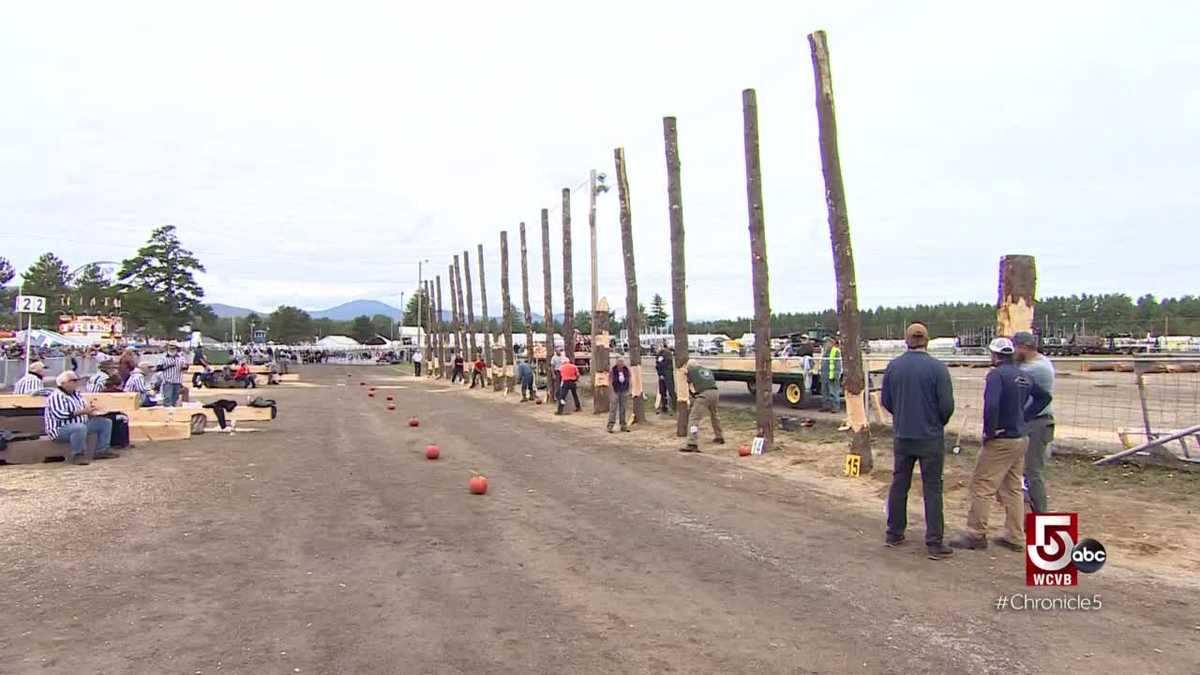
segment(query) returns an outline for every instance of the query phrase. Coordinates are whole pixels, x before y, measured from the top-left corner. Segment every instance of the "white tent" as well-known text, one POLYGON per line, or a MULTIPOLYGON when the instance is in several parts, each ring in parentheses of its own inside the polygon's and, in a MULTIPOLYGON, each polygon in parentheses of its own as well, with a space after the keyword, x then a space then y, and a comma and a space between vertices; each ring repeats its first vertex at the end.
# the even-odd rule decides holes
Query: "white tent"
MULTIPOLYGON (((90 340, 79 338, 70 338, 56 332, 42 329, 33 329, 30 333, 30 344, 37 347, 55 347, 59 346, 72 347, 87 347, 94 343, 90 340)), ((23 344, 26 338, 25 331, 18 331, 16 334, 16 340, 23 344)))
POLYGON ((318 340, 315 344, 316 347, 328 349, 350 349, 362 347, 360 343, 350 337, 337 335, 329 335, 318 340))

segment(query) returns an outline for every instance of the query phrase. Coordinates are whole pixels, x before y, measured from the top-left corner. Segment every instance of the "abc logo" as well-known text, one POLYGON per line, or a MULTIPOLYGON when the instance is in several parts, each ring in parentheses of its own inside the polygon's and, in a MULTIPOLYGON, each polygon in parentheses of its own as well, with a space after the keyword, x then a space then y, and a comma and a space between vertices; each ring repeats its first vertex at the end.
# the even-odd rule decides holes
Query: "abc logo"
POLYGON ((1107 558, 1106 550, 1102 544, 1096 540, 1088 538, 1081 541, 1073 550, 1071 555, 1072 561, 1079 572, 1086 573, 1094 573, 1103 567, 1107 558))

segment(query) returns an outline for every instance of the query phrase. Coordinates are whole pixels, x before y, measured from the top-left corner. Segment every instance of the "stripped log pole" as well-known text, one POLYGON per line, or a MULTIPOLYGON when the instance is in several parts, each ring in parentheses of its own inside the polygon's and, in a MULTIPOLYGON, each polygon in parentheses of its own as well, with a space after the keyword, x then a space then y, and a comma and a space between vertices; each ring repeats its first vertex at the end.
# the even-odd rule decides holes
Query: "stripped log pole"
POLYGON ((668 186, 672 282, 672 311, 674 342, 675 387, 677 399, 676 435, 681 438, 688 434, 688 398, 689 392, 687 380, 688 353, 686 309, 685 237, 681 190, 681 170, 675 117, 663 117, 668 186))
POLYGON ((541 214, 543 281, 544 303, 544 323, 546 339, 545 362, 547 387, 546 398, 547 403, 553 400, 556 395, 554 391, 555 380, 554 375, 550 367, 550 360, 554 354, 555 343, 554 339, 555 323, 552 308, 551 265, 551 257, 549 235, 549 210, 542 208, 541 214))
POLYGON ((572 275, 571 218, 571 207, 570 202, 571 192, 569 188, 563 188, 562 193, 563 266, 564 317, 563 326, 564 352, 567 359, 574 361, 575 356, 574 343, 574 305, 572 275))
POLYGON ((619 211, 626 291, 626 329, 628 337, 629 368, 631 373, 630 391, 633 408, 633 424, 645 423, 644 389, 642 375, 642 360, 640 340, 641 320, 639 306, 633 242, 629 188, 623 148, 615 148, 614 153, 615 172, 618 187, 619 211))
POLYGON ((473 283, 471 278, 470 261, 470 257, 467 250, 464 250, 462 255, 463 267, 463 272, 466 288, 466 299, 467 329, 470 352, 470 356, 469 360, 472 361, 478 356, 478 348, 476 342, 476 325, 474 313, 474 302, 472 290, 473 283))
POLYGON ((838 146, 837 129, 829 54, 825 31, 816 31, 808 36, 811 50, 816 96, 820 153, 826 192, 826 199, 837 290, 837 311, 841 343, 845 397, 850 435, 849 454, 859 456, 859 474, 869 473, 873 467, 870 433, 866 412, 865 377, 860 344, 861 322, 857 301, 855 270, 838 146))
POLYGON ((753 89, 743 90, 744 141, 749 231, 751 246, 752 280, 754 308, 755 360, 755 403, 757 427, 757 436, 764 439, 764 449, 773 448, 775 422, 773 407, 772 369, 770 343, 770 313, 768 264, 763 207, 756 94, 753 89))
POLYGON ((424 313, 423 320, 425 336, 425 352, 423 356, 424 376, 433 377, 433 355, 435 354, 433 341, 434 329, 431 281, 423 281, 424 301, 421 311, 424 313))
MULTIPOLYGON (((486 366, 485 373, 490 371, 492 364, 492 354, 490 340, 490 323, 488 314, 486 290, 483 245, 479 243, 478 248, 478 270, 480 282, 481 310, 481 320, 484 344, 483 345, 483 356, 486 366)), ((482 384, 486 385, 486 381, 482 384)))
POLYGON ((503 380, 505 393, 511 394, 513 387, 514 365, 514 354, 512 330, 513 316, 513 310, 511 301, 509 277, 509 264, 507 231, 500 231, 502 314, 502 329, 505 341, 503 354, 504 360, 503 380))
POLYGON ((467 335, 470 329, 467 323, 467 318, 464 298, 462 269, 460 266, 459 258, 456 254, 454 257, 454 268, 457 305, 458 309, 459 333, 459 353, 463 356, 465 369, 464 376, 469 367, 466 362, 469 361, 469 356, 467 340, 467 335))
POLYGON ((442 287, 440 274, 436 278, 436 324, 438 328, 438 353, 439 373, 441 378, 445 379, 449 377, 449 372, 447 368, 447 349, 445 323, 443 319, 442 287))
POLYGON ((451 340, 450 358, 453 361, 456 355, 461 353, 461 345, 459 329, 459 318, 456 288, 456 283, 453 262, 448 267, 448 292, 450 304, 451 318, 450 326, 451 340))
POLYGON ((528 260, 526 230, 525 223, 521 221, 519 229, 521 264, 521 273, 525 343, 523 354, 526 361, 532 369, 534 367, 533 354, 533 339, 532 312, 530 300, 528 268, 528 260))

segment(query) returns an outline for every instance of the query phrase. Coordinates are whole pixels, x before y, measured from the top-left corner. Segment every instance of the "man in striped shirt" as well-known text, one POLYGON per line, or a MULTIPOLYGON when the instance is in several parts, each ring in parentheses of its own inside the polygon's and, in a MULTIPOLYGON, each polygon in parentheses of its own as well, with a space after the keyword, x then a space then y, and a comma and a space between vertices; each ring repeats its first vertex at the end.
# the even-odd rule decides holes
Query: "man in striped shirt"
POLYGON ((187 357, 180 353, 177 343, 172 342, 167 344, 167 354, 156 370, 162 373, 162 383, 161 392, 163 405, 169 407, 175 406, 179 398, 182 382, 182 372, 189 365, 187 357))
POLYGON ((139 393, 138 407, 150 407, 156 405, 150 393, 150 389, 145 378, 145 373, 152 369, 152 364, 148 361, 143 361, 138 364, 137 369, 133 370, 126 381, 123 390, 127 392, 139 393))
POLYGON ((13 387, 13 394, 26 395, 37 395, 43 392, 46 388, 43 380, 44 364, 40 361, 36 361, 30 364, 26 375, 17 380, 13 387))
POLYGON ((87 380, 86 391, 90 393, 99 393, 105 391, 110 376, 111 370, 107 367, 109 363, 101 363, 99 371, 87 380))
POLYGON ((87 436, 94 433, 97 438, 95 457, 105 458, 119 456, 110 450, 112 420, 102 416, 89 416, 97 410, 93 403, 84 401, 77 391, 80 378, 72 371, 65 371, 56 378, 57 387, 48 397, 44 411, 44 427, 46 434, 53 442, 70 444, 70 451, 66 462, 78 464, 88 464, 93 455, 87 447, 87 436))

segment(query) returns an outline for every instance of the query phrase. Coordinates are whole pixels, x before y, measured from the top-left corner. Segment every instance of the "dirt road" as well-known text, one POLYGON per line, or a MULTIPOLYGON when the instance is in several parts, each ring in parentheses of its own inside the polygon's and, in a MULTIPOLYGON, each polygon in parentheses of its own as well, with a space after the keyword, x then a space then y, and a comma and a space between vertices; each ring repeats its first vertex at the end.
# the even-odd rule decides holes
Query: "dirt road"
POLYGON ((917 523, 905 548, 882 547, 882 519, 841 513, 835 500, 720 458, 638 448, 638 433, 609 436, 509 412, 512 407, 378 369, 325 366, 304 370, 305 380, 324 386, 274 390, 283 412, 269 430, 140 447, 128 456, 83 467, 0 467, 0 608, 0 673, 194 673, 973 672, 1196 672, 1200 667, 1200 593, 1191 585, 1141 577, 1113 564, 1082 581, 1078 594, 1102 596, 1102 610, 1090 612, 1012 612, 993 609, 998 596, 1019 593, 1050 598, 1076 594, 1025 588, 1021 555, 997 550, 936 562, 924 558, 917 523), (469 496, 465 484, 474 469, 488 474, 492 490, 484 497, 469 496), (421 453, 431 439, 442 446, 443 459, 429 463, 421 453), (390 387, 368 400, 358 381, 390 387), (385 410, 385 394, 395 395, 399 411, 385 410), (419 430, 404 426, 410 414, 421 418, 419 430))

